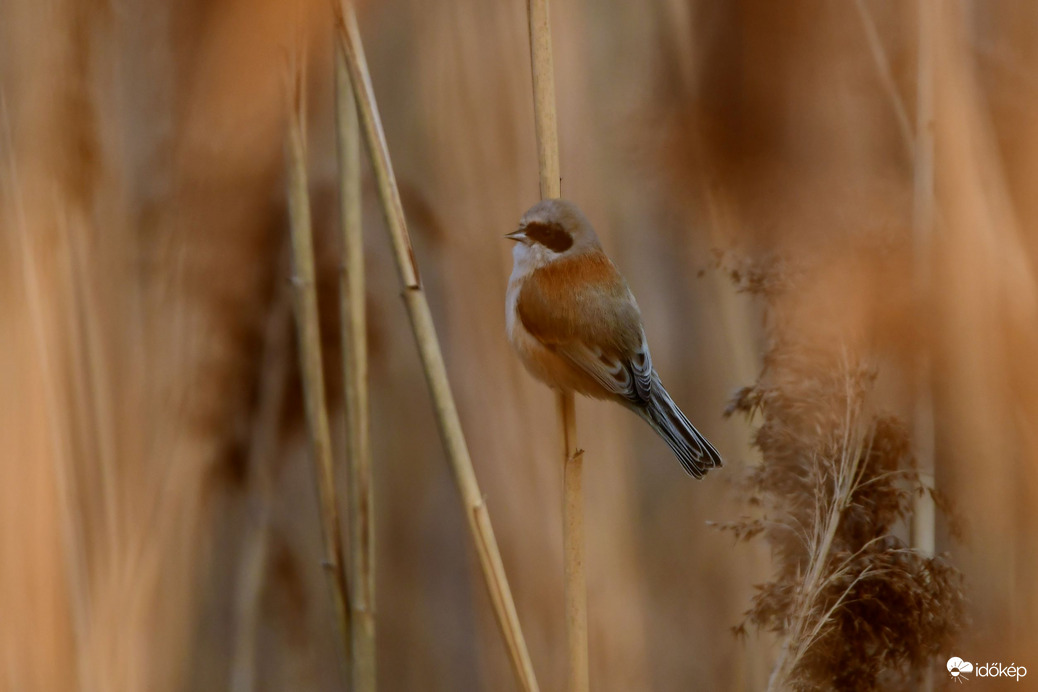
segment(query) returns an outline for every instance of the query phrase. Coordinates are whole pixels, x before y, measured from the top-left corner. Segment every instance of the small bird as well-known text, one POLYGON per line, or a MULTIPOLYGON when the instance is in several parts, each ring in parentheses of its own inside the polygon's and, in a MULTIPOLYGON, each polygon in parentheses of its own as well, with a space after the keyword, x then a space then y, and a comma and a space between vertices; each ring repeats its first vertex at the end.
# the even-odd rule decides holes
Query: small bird
POLYGON ((545 199, 524 213, 518 229, 504 236, 517 242, 513 250, 513 266, 506 297, 506 321, 509 340, 529 373, 552 388, 618 402, 644 419, 666 441, 688 474, 700 479, 709 469, 723 466, 719 453, 691 423, 672 400, 653 367, 642 324, 640 311, 627 283, 604 252, 591 224, 574 203, 561 199, 545 199))

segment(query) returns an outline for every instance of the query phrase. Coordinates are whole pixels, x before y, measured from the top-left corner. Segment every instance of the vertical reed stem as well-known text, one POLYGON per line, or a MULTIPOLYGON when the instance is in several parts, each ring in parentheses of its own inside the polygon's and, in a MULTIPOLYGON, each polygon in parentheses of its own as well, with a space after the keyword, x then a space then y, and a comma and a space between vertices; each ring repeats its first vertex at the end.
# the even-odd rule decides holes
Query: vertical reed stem
POLYGON ((306 412, 319 499, 324 548, 324 566, 333 605, 333 614, 341 636, 342 650, 339 660, 344 672, 348 672, 351 648, 347 582, 344 565, 328 418, 326 409, 313 254, 312 230, 308 190, 304 117, 305 99, 302 92, 302 79, 298 65, 293 65, 289 80, 290 89, 289 130, 286 151, 288 163, 288 193, 292 246, 294 308, 297 326, 298 346, 306 412))
POLYGON ((248 513, 249 525, 241 545, 241 554, 235 589, 234 638, 229 692, 253 692, 256 688, 256 653, 262 595, 266 581, 272 493, 272 467, 279 448, 279 429, 288 377, 290 373, 289 338, 290 312, 286 293, 279 292, 271 306, 264 332, 257 402, 251 423, 248 458, 249 478, 248 513))
POLYGON ((557 400, 564 457, 563 508, 564 595, 565 603, 568 659, 569 663, 567 689, 571 691, 585 691, 589 689, 588 636, 587 623, 587 595, 584 562, 584 511, 582 469, 583 451, 576 449, 576 439, 574 398, 572 393, 557 393, 557 400))
MULTIPOLYGON (((913 220, 916 290, 921 310, 928 310, 929 299, 931 238, 934 222, 934 83, 933 66, 935 7, 933 0, 919 0, 919 42, 917 126, 914 182, 914 207, 913 220)), ((934 464, 933 455, 933 420, 929 358, 928 349, 924 346, 919 353, 916 409, 915 440, 919 469, 928 485, 933 483, 934 464)), ((924 494, 916 502, 913 527, 913 543, 928 555, 933 555, 935 547, 934 532, 934 507, 930 495, 924 494)))
MULTIPOLYGON (((564 583, 568 661, 568 691, 577 692, 589 690, 589 679, 586 581, 584 567, 583 494, 582 487, 582 452, 577 447, 574 398, 572 393, 558 392, 557 407, 560 423, 564 472, 563 493, 563 517, 564 583)), ((540 189, 542 199, 561 197, 561 185, 553 61, 548 0, 528 0, 529 32, 533 85, 535 128, 538 152, 540 189)))
POLYGON ((538 151, 540 191, 542 199, 561 197, 561 186, 553 62, 548 4, 548 0, 528 0, 529 34, 533 83, 535 129, 538 151))
POLYGON ((349 0, 335 4, 339 36, 354 89, 360 122, 370 158, 397 266, 404 289, 403 295, 433 402, 443 444, 461 496, 469 529, 495 614, 520 688, 527 691, 537 691, 538 687, 483 496, 477 481, 451 390, 430 310, 422 287, 384 134, 376 103, 353 7, 349 0))
POLYGON ((340 277, 341 323, 344 365, 349 491, 349 582, 353 589, 350 602, 352 631, 352 679, 354 692, 374 692, 376 686, 374 539, 373 489, 370 444, 367 347, 366 334, 364 255, 362 231, 362 208, 359 127, 351 82, 341 47, 336 46, 335 57, 337 149, 340 181, 340 217, 344 254, 340 277))
MULTIPOLYGON (((934 68, 935 64, 935 35, 938 9, 935 0, 918 0, 918 35, 917 114, 914 165, 914 197, 913 224, 916 298, 919 309, 928 315, 931 305, 931 237, 933 232, 935 213, 934 68)), ((925 339, 920 347, 916 363, 916 395, 913 438, 919 472, 924 485, 933 488, 935 481, 935 442, 930 345, 925 339)), ((911 537, 913 547, 928 557, 933 557, 936 548, 935 531, 936 512, 932 497, 927 492, 916 497, 913 514, 911 537)), ((933 690, 933 672, 927 667, 921 690, 933 690)))

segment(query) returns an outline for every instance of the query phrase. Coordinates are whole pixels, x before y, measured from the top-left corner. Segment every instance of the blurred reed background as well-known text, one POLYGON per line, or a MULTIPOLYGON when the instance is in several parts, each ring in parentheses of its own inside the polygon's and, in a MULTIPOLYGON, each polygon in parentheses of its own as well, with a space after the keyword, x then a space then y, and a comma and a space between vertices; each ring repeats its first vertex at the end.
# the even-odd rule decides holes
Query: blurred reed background
MULTIPOLYGON (((705 526, 749 512, 736 480, 755 461, 749 424, 721 415, 734 390, 757 379, 765 344, 761 306, 737 291, 710 251, 807 267, 783 303, 789 329, 808 341, 850 343, 878 364, 877 405, 910 420, 918 397, 914 367, 921 344, 931 353, 936 478, 964 521, 967 535, 956 543, 940 521, 936 543, 966 575, 969 620, 955 656, 1038 666, 1038 473, 1038 195, 1038 4, 1024 0, 934 0, 935 219, 930 300, 916 297, 912 232, 918 5, 898 0, 653 0, 645 2, 555 0, 552 8, 564 195, 583 206, 640 301, 657 366, 677 401, 729 460, 725 470, 693 483, 649 429, 618 407, 580 400, 577 408, 586 472, 591 685, 600 690, 762 689, 775 653, 768 637, 731 635, 758 584, 770 574, 769 554, 705 526)), ((324 1, 0 0, 0 687, 6 690, 337 689, 334 632, 320 565, 321 543, 286 291, 289 270, 284 192, 285 62, 299 40, 309 46, 310 153, 328 384, 338 454, 344 449, 336 293, 338 263, 330 10, 324 1)), ((561 482, 552 394, 522 371, 505 340, 503 306, 511 249, 501 238, 538 197, 525 2, 384 0, 359 6, 374 85, 461 414, 542 689, 559 689, 565 676, 560 516, 561 482)), ((466 535, 407 322, 371 182, 365 191, 377 535, 378 677, 386 690, 506 690, 514 684, 466 535)))

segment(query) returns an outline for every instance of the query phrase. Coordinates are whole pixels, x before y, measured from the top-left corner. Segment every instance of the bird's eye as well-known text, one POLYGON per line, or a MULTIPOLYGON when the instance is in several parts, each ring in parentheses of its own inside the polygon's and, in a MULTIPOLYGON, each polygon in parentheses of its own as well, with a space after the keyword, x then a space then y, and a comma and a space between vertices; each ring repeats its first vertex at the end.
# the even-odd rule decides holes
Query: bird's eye
POLYGON ((526 235, 529 239, 542 245, 556 253, 563 253, 573 245, 573 237, 559 223, 551 222, 530 222, 524 229, 526 235))

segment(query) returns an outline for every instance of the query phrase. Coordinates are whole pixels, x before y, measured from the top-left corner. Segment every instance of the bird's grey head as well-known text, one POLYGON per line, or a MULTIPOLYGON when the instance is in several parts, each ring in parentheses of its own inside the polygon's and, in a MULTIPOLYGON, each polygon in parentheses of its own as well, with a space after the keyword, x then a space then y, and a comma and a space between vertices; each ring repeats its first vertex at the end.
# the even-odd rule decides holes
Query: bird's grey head
POLYGON ((563 199, 548 199, 537 203, 522 216, 518 229, 505 237, 517 241, 514 255, 516 259, 532 260, 533 264, 544 264, 559 258, 574 256, 601 248, 594 230, 589 221, 575 204, 563 199))

